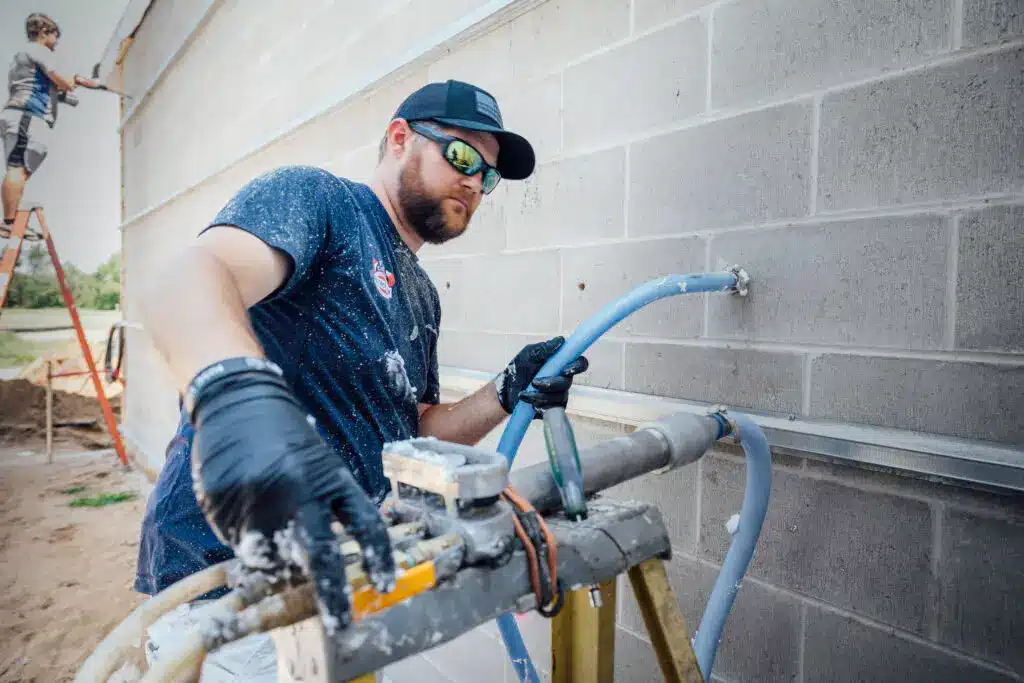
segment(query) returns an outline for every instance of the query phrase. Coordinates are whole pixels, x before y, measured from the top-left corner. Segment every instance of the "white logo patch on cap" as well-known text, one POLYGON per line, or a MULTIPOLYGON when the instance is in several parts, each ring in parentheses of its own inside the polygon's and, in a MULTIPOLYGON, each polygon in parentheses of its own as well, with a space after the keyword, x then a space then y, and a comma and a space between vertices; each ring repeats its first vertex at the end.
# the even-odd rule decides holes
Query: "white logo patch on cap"
POLYGON ((484 92, 476 91, 476 104, 478 112, 496 121, 498 126, 503 126, 500 111, 497 103, 495 99, 484 92))

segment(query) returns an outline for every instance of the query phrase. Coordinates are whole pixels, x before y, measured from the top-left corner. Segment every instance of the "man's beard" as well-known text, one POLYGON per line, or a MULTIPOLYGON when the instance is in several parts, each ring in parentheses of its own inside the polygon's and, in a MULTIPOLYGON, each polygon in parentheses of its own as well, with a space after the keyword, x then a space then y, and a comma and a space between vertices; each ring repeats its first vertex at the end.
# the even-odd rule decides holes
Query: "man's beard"
POLYGON ((418 157, 409 161, 400 173, 397 197, 400 212, 410 226, 426 243, 441 244, 462 234, 466 226, 459 228, 449 226, 440 200, 429 196, 420 176, 420 164, 418 157))

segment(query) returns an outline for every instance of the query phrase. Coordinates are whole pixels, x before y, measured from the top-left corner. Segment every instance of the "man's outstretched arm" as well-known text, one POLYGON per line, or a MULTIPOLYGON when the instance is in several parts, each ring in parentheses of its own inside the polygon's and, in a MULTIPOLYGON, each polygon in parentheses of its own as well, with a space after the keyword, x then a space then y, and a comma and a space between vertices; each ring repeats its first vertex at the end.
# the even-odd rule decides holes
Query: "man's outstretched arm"
POLYGON ((508 415, 500 405, 494 381, 493 381, 457 402, 431 405, 420 404, 420 436, 433 436, 442 440, 469 445, 474 445, 505 419, 508 415))

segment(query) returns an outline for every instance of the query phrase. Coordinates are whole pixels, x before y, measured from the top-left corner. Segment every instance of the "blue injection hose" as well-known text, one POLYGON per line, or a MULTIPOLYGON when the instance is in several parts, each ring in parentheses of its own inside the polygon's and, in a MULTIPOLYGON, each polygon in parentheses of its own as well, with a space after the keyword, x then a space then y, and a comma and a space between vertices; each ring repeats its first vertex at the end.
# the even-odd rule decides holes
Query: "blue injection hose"
MULTIPOLYGON (((640 286, 590 317, 572 334, 552 357, 545 363, 537 374, 538 378, 554 376, 585 352, 596 340, 629 315, 652 302, 673 295, 707 292, 730 292, 737 284, 738 276, 730 272, 669 276, 640 286)), ((528 404, 519 401, 505 429, 497 450, 508 459, 510 467, 534 415, 534 409, 528 404)))
MULTIPOLYGON (((746 285, 738 272, 727 271, 719 273, 668 276, 642 285, 588 318, 565 342, 537 373, 538 378, 556 375, 586 351, 596 340, 629 315, 650 303, 673 295, 707 292, 734 292, 746 285)), ((539 678, 513 616, 507 613, 498 618, 498 626, 511 662, 519 680, 525 683, 539 683, 539 678)), ((497 450, 506 457, 511 467, 518 449, 534 416, 534 408, 519 401, 506 426, 497 450)), ((721 621, 722 625, 732 603, 730 598, 721 621)), ((712 641, 716 648, 721 631, 712 641)), ((744 563, 740 578, 746 567, 744 563)), ((759 534, 760 525, 758 521, 757 528, 759 534)))

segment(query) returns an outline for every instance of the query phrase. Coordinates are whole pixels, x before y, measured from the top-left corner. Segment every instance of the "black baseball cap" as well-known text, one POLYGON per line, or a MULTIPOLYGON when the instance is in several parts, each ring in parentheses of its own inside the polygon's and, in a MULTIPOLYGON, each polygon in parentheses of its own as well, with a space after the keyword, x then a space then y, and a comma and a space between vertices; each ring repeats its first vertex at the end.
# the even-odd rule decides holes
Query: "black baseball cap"
POLYGON ((407 97, 397 109, 392 119, 401 118, 411 122, 429 120, 455 127, 492 133, 497 139, 500 147, 496 167, 503 178, 514 180, 525 179, 532 174, 535 164, 535 153, 530 143, 521 135, 505 130, 497 101, 491 94, 471 84, 454 80, 427 84, 407 97))

